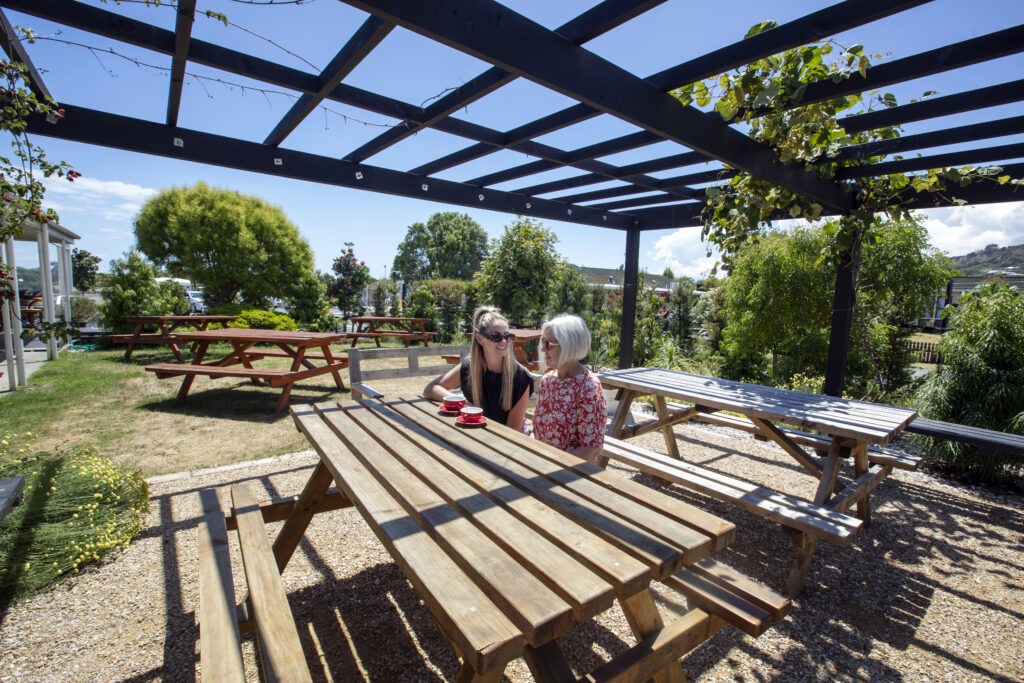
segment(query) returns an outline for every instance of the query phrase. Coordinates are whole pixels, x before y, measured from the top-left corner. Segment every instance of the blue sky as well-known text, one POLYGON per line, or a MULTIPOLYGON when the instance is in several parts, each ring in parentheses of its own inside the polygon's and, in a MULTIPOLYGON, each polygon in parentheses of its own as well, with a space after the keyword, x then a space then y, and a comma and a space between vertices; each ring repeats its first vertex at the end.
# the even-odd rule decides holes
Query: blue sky
MULTIPOLYGON (((50 158, 69 161, 84 176, 74 183, 50 182, 47 203, 57 209, 65 226, 83 236, 78 245, 104 258, 103 269, 133 245, 132 220, 144 200, 160 189, 199 181, 259 196, 281 207, 310 243, 319 269, 324 270, 349 240, 377 278, 384 275, 408 226, 446 209, 469 213, 494 238, 513 217, 504 214, 286 179, 38 137, 50 158)), ((27 47, 57 101, 162 122, 166 109, 169 58, 7 11, 12 24, 30 27, 45 39, 27 47), (142 66, 103 51, 109 49, 142 62, 142 66)), ((751 24, 771 18, 783 23, 832 3, 795 0, 771 3, 733 0, 728 5, 672 0, 584 46, 639 76, 646 76, 741 38, 751 24)), ((233 26, 197 15, 193 36, 311 72, 321 70, 367 15, 335 0, 315 0, 306 5, 256 6, 236 2, 200 0, 197 7, 226 13, 233 26)), ((867 52, 894 59, 1024 22, 1022 0, 937 0, 922 7, 837 36, 840 45, 864 44, 867 52)), ((420 105, 483 72, 488 64, 397 28, 344 82, 420 105)), ((189 64, 178 125, 261 142, 294 100, 263 85, 189 64)), ((1024 243, 1024 203, 928 211, 927 223, 934 245, 955 256, 995 243, 1001 246, 1024 243)), ((284 147, 341 157, 377 135, 396 121, 329 101, 328 110, 318 109, 285 140, 284 147)), ((568 105, 569 99, 521 79, 459 111, 457 117, 504 131, 568 105)), ((711 268, 697 228, 645 233, 641 240, 640 266, 656 273, 671 265, 678 274, 702 275, 711 268)), ((948 94, 1013 80, 1024 74, 1024 55, 1016 55, 888 89, 903 103, 929 89, 948 94)), ((575 264, 616 268, 624 262, 624 233, 548 220, 564 257, 575 264)), ((427 130, 367 160, 370 164, 405 170, 467 146, 471 141, 427 130)), ((608 115, 541 137, 544 143, 570 150, 637 129, 608 115)), ((592 6, 596 0, 508 0, 505 5, 553 29, 592 6)), ((459 182, 532 159, 506 150, 438 174, 459 182)), ((1020 114, 1019 107, 1008 105, 977 114, 963 114, 905 126, 904 135, 1020 114)), ((173 30, 173 9, 88 0, 91 4, 173 30)), ((625 164, 683 151, 669 142, 603 158, 610 163, 625 164)), ((579 170, 563 169, 495 186, 506 190, 578 174, 579 170)), ((36 253, 32 245, 21 245, 17 255, 20 265, 35 265, 36 253)), ((990 145, 1024 141, 1019 135, 984 142, 990 145)))

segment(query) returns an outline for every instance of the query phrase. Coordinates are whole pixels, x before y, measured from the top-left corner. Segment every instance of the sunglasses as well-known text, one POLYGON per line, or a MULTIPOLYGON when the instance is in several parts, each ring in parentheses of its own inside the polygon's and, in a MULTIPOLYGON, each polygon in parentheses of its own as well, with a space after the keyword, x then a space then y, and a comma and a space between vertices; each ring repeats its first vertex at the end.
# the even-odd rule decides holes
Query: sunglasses
POLYGON ((511 333, 503 333, 505 334, 494 332, 496 333, 488 334, 478 333, 495 344, 503 342, 501 341, 510 342, 515 339, 515 335, 511 333))

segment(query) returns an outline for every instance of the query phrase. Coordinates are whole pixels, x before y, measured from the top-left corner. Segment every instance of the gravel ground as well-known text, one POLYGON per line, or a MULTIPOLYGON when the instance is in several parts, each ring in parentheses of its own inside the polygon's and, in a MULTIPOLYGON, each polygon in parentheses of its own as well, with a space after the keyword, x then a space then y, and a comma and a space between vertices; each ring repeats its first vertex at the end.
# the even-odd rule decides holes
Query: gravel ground
MULTIPOLYGON (((923 681, 1024 680, 1024 568, 1024 499, 1020 495, 950 484, 927 474, 896 471, 873 494, 873 524, 846 549, 820 543, 804 590, 789 616, 757 639, 728 627, 682 660, 690 678, 708 681, 899 680, 923 681)), ((198 595, 196 523, 199 513, 199 490, 251 480, 263 499, 298 493, 316 459, 308 452, 243 465, 152 479, 149 526, 131 547, 45 593, 0 613, 0 681, 190 681, 199 678, 196 614, 198 595)), ((283 577, 315 681, 433 681, 454 679, 459 664, 433 624, 432 617, 355 510, 349 509, 317 516, 283 577)), ((680 425, 675 431, 685 459, 807 498, 815 484, 779 448, 735 431, 704 425, 680 425)), ((778 590, 784 589, 794 554, 787 534, 778 526, 735 508, 678 492, 737 524, 737 542, 717 557, 778 590)), ((586 672, 632 643, 622 613, 615 607, 594 623, 578 626, 559 641, 577 672, 586 672)), ((506 671, 507 681, 531 680, 526 664, 517 659, 506 671)), ((248 679, 259 680, 251 637, 244 642, 248 679)), ((636 440, 649 448, 665 451, 660 433, 636 440)), ((236 588, 244 585, 238 552, 232 548, 236 588)), ((622 474, 649 483, 647 476, 614 465, 622 474)))

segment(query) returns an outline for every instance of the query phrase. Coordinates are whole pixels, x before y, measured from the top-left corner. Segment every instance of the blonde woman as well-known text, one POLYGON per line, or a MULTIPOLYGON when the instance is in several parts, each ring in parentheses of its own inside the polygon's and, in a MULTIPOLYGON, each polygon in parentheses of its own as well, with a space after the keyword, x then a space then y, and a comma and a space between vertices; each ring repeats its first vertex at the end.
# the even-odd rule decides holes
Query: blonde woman
POLYGON ((580 317, 572 315, 560 315, 543 324, 540 345, 542 369, 547 371, 539 382, 537 404, 534 412, 533 434, 536 439, 595 463, 603 447, 607 405, 599 378, 579 362, 589 353, 591 336, 585 322, 580 317))
POLYGON ((521 431, 525 424, 525 415, 529 398, 533 391, 532 379, 528 371, 518 363, 513 354, 512 344, 514 337, 511 333, 506 319, 496 308, 482 307, 475 311, 473 319, 473 339, 470 355, 460 363, 430 382, 422 393, 425 398, 439 401, 460 386, 468 403, 482 408, 485 417, 521 431))

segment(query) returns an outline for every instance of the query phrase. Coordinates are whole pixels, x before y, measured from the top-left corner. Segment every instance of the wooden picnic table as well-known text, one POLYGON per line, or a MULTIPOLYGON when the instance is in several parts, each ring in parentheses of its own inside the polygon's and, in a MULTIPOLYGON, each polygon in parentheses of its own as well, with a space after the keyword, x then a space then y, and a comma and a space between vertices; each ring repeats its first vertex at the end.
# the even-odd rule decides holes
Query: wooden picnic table
POLYGON ((177 344, 178 338, 174 331, 184 326, 194 327, 200 330, 206 330, 208 325, 217 323, 224 324, 237 320, 238 316, 226 315, 190 315, 186 316, 168 315, 153 315, 151 316, 123 316, 123 320, 135 325, 134 331, 130 334, 106 335, 114 343, 124 343, 128 345, 125 355, 125 360, 130 359, 135 346, 139 344, 166 344, 171 348, 178 361, 184 361, 177 344), (154 333, 142 333, 145 325, 157 325, 161 331, 154 333))
MULTIPOLYGON (((491 421, 482 427, 460 428, 452 418, 439 416, 437 405, 418 397, 349 401, 290 407, 297 425, 321 457, 299 499, 286 502, 291 512, 272 546, 277 572, 283 572, 314 514, 353 504, 406 575, 463 661, 458 681, 498 681, 509 661, 522 655, 537 680, 575 680, 556 640, 577 622, 587 623, 619 601, 639 643, 592 673, 597 679, 683 681, 677 659, 730 622, 755 636, 788 611, 789 601, 708 557, 734 539, 734 526, 693 506, 650 489, 491 421), (655 580, 683 593, 689 606, 658 608, 649 587, 655 580)), ((281 583, 274 571, 256 583, 263 586, 281 583)), ((264 519, 281 519, 272 504, 262 511, 264 519)))
MULTIPOLYGON (((870 522, 869 493, 898 465, 898 456, 878 455, 884 464, 871 465, 868 448, 888 443, 916 417, 917 411, 867 402, 769 387, 654 368, 634 368, 600 373, 599 377, 606 388, 618 390, 619 403, 610 430, 612 438, 628 438, 661 429, 669 454, 676 459, 680 458, 672 425, 720 411, 738 413, 746 419, 724 416, 712 423, 743 428, 778 444, 803 467, 820 481, 812 504, 842 512, 856 501, 858 517, 866 524, 870 522), (654 396, 657 418, 640 424, 625 425, 630 405, 636 396, 654 396), (837 486, 837 476, 845 459, 853 459, 853 480, 845 487, 837 486), (828 450, 823 460, 801 447, 798 441, 828 450), (691 405, 670 406, 665 399, 681 401, 691 405), (793 425, 796 430, 779 425, 793 425)), ((789 595, 796 595, 803 583, 818 540, 816 536, 801 533, 796 541, 799 550, 789 585, 789 595)))
POLYGON ((160 379, 179 376, 184 377, 177 396, 179 402, 186 397, 196 376, 205 375, 212 378, 227 377, 244 377, 283 388, 276 407, 278 413, 286 407, 293 386, 296 381, 328 373, 332 374, 338 387, 345 388, 339 371, 349 366, 347 358, 334 358, 329 344, 341 341, 342 335, 335 333, 326 333, 238 328, 221 329, 179 333, 174 336, 178 341, 195 343, 195 355, 191 364, 162 364, 145 367, 160 379), (209 344, 227 341, 233 349, 223 359, 212 362, 203 363, 209 344), (291 369, 254 368, 251 362, 267 357, 286 357, 292 359, 291 369), (256 344, 271 344, 277 349, 252 348, 256 344), (320 353, 308 351, 314 348, 320 348, 320 353), (323 361, 322 365, 313 364, 313 360, 323 361))
POLYGON ((426 331, 425 326, 431 322, 430 318, 373 316, 356 316, 349 319, 356 325, 356 331, 341 333, 347 338, 351 339, 351 347, 355 347, 360 338, 373 339, 377 347, 381 346, 380 337, 392 337, 401 339, 407 348, 411 342, 422 341, 426 347, 436 333, 426 331))
POLYGON ((32 307, 20 308, 20 310, 22 319, 27 327, 36 327, 41 320, 45 309, 32 307))

